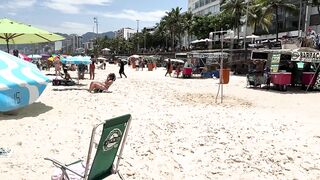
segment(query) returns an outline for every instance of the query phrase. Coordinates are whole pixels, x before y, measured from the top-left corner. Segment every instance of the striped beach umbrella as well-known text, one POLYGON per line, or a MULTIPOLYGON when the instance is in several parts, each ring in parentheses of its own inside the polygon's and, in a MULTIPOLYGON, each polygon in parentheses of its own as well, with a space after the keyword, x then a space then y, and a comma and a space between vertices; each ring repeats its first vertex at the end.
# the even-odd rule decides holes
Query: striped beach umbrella
POLYGON ((84 64, 90 64, 93 62, 91 61, 89 56, 69 56, 65 58, 60 59, 62 60, 60 61, 64 64, 77 64, 75 65, 84 64))
POLYGON ((26 106, 35 102, 45 89, 47 84, 49 80, 45 75, 40 72, 34 64, 30 63, 7 53, 0 51, 0 112, 5 112, 14 110, 26 106))

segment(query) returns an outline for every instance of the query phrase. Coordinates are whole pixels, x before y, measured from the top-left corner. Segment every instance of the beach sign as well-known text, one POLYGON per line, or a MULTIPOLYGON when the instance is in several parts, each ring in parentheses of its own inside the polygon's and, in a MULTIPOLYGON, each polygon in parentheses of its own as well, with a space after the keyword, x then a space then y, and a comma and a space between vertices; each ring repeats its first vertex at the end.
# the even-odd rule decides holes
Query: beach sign
POLYGON ((41 73, 35 65, 0 50, 0 112, 6 112, 18 109, 33 103, 37 100, 44 90, 49 80, 43 73, 41 73))
POLYGON ((279 66, 281 54, 272 54, 271 63, 271 72, 276 73, 274 72, 278 72, 279 68, 279 66))
POLYGON ((308 62, 320 63, 320 52, 293 52, 291 57, 291 61, 295 61, 308 62))

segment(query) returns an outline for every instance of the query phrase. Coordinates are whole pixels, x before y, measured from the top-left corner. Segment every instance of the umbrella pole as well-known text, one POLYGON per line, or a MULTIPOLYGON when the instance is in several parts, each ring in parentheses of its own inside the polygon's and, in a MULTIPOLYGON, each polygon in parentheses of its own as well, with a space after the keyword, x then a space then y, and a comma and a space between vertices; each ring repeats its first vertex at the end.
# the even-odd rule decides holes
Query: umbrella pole
POLYGON ((7 51, 9 54, 9 42, 10 41, 6 40, 7 44, 7 51))

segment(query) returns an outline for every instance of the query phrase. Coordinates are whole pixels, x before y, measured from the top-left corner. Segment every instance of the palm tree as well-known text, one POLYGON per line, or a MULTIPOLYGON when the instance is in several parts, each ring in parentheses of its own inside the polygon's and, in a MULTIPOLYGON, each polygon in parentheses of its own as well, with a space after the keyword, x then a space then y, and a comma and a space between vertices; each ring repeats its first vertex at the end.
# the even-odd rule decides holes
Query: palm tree
POLYGON ((192 25, 193 19, 193 15, 191 11, 186 12, 183 16, 183 22, 184 30, 185 30, 187 34, 188 46, 189 48, 190 42, 190 38, 192 25))
POLYGON ((223 0, 222 2, 221 0, 221 5, 222 13, 226 14, 230 14, 232 16, 233 20, 234 23, 233 28, 237 28, 238 42, 240 37, 239 34, 240 34, 241 18, 245 13, 246 9, 246 4, 245 0, 223 0))
POLYGON ((253 34, 256 34, 256 31, 258 26, 262 28, 262 29, 267 31, 270 29, 268 29, 271 24, 272 16, 271 14, 265 14, 265 8, 260 6, 262 5, 261 4, 257 4, 257 1, 253 1, 253 4, 250 6, 248 16, 248 23, 252 28, 253 26, 253 34))
POLYGON ((180 12, 182 8, 177 7, 175 8, 171 8, 173 9, 169 12, 166 12, 166 16, 163 19, 166 29, 170 32, 171 40, 172 40, 171 45, 172 46, 171 48, 175 49, 175 39, 178 34, 179 36, 182 29, 181 27, 182 25, 182 17, 180 13, 180 12))
POLYGON ((265 15, 271 15, 275 13, 276 19, 276 41, 278 41, 279 23, 279 9, 281 8, 286 11, 294 12, 297 10, 296 6, 291 3, 287 0, 257 0, 257 3, 261 5, 261 7, 264 7, 265 9, 265 15))

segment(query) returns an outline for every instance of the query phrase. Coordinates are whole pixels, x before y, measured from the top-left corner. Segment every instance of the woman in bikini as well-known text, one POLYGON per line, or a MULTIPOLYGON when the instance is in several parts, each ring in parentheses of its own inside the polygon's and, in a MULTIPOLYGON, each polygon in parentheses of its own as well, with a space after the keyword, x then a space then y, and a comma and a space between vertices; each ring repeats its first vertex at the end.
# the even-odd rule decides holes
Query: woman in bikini
POLYGON ((110 73, 107 78, 105 82, 104 83, 100 82, 91 82, 90 86, 89 87, 89 92, 96 91, 96 90, 101 91, 107 91, 108 89, 113 83, 116 79, 116 77, 114 73, 110 73))

